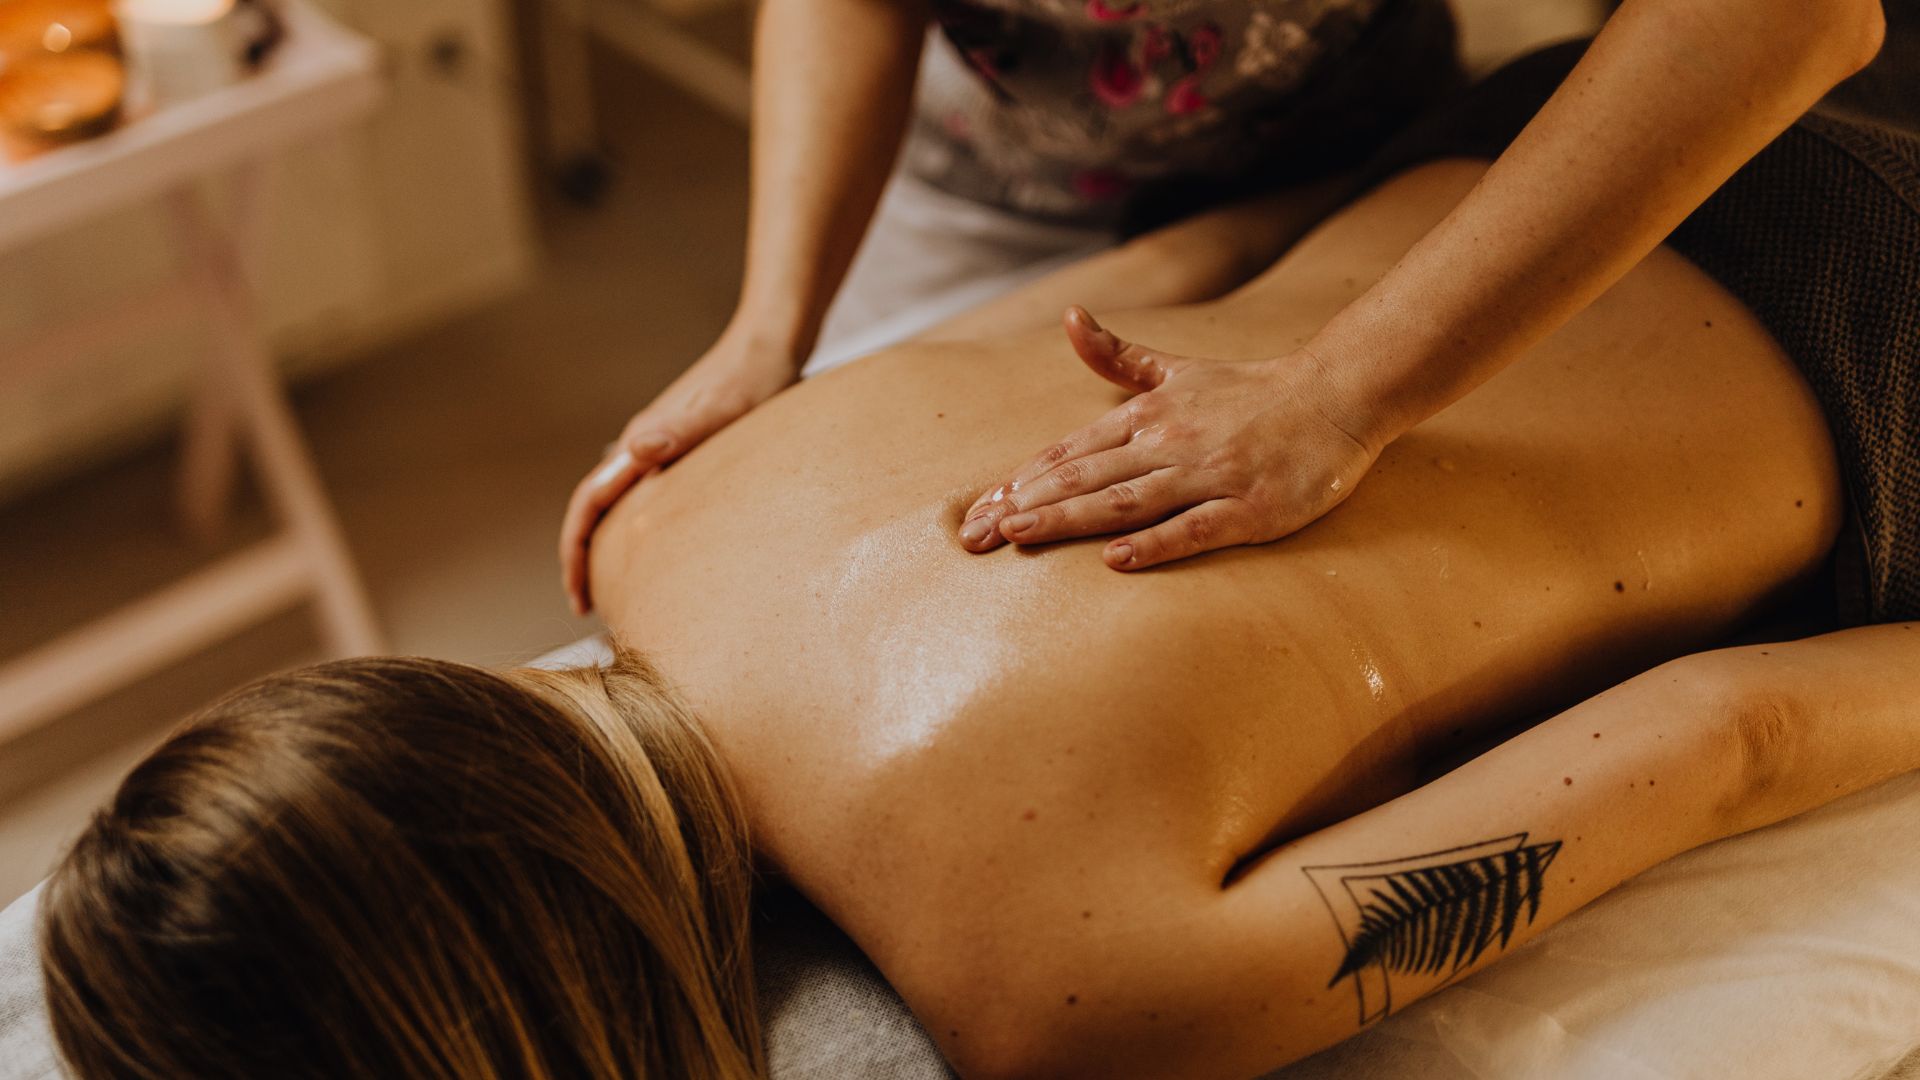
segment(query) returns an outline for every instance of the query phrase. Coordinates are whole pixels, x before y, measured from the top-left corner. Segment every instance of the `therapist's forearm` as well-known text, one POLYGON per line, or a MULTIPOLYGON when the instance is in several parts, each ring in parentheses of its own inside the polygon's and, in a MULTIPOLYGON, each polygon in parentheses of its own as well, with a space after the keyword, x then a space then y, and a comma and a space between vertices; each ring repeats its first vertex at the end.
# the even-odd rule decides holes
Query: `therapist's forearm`
POLYGON ((1329 322, 1307 347, 1327 371, 1348 411, 1337 419, 1367 441, 1382 445, 1480 384, 1609 289, 1740 167, 1837 83, 1866 64, 1878 47, 1884 26, 1878 4, 1868 0, 1627 0, 1550 101, 1461 203, 1369 291, 1329 322))
POLYGON ((798 361, 810 348, 826 309, 841 282, 871 218, 901 141, 911 104, 913 81, 928 20, 926 0, 765 0, 755 29, 751 185, 746 274, 732 329, 798 361))

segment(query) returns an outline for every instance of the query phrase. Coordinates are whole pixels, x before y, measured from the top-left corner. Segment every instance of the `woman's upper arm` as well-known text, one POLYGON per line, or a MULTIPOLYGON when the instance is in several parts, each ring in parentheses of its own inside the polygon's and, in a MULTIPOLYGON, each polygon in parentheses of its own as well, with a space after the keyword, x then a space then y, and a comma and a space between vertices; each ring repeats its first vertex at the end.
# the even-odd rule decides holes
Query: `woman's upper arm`
POLYGON ((1102 886, 1120 892, 1093 921, 1007 919, 1000 932, 975 939, 972 971, 987 975, 948 999, 953 1026, 934 1032, 965 1077, 1255 1076, 1351 1036, 1420 997, 1497 959, 1622 881, 1692 847, 1780 820, 1920 765, 1920 623, 1858 629, 1800 641, 1716 651, 1672 661, 1567 710, 1413 792, 1262 854, 1222 884, 1145 865, 1102 886))

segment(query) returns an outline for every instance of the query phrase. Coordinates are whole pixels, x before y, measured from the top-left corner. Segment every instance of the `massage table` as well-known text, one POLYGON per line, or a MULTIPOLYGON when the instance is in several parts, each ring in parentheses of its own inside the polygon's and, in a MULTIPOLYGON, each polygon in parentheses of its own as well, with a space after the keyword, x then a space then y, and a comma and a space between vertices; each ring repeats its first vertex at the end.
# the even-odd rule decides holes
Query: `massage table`
MULTIPOLYGON (((1370 1027, 1348 1042, 1269 1075, 1272 1080, 1920 1080, 1920 772, 1881 784, 1799 818, 1689 852, 1634 878, 1489 967, 1370 1027)), ((952 1075, 905 1005, 849 939, 804 901, 789 895, 764 906, 755 944, 762 1015, 774 1080, 941 1080, 952 1075)), ((47 1080, 59 1076, 42 1002, 33 934, 38 888, 0 913, 0 1080, 47 1080)), ((595 663, 607 656, 604 641, 588 639, 535 661, 550 666, 595 663)))

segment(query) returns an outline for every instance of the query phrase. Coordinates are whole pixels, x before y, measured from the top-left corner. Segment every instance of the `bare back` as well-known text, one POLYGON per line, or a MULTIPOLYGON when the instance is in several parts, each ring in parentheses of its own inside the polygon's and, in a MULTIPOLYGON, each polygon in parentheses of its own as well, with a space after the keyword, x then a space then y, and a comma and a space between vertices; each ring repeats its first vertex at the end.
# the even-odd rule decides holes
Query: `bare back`
MULTIPOLYGON (((1690 264, 1663 249, 1529 358, 1391 446, 1351 500, 1299 536, 1128 576, 1106 569, 1095 541, 971 556, 954 536, 964 507, 1030 453, 1113 405, 1116 393, 1081 367, 1058 333, 894 349, 796 387, 737 423, 616 506, 594 541, 594 590, 615 633, 652 657, 688 692, 743 786, 758 846, 866 949, 912 1001, 924 941, 962 931, 979 907, 943 897, 987 894, 1037 920, 1089 920, 1148 875, 1214 882, 1277 837, 1359 810, 1404 787, 1414 762, 1450 737, 1574 699, 1660 659, 1707 644, 1818 566, 1838 525, 1840 492, 1826 427, 1799 377, 1747 312, 1690 264)), ((1481 167, 1454 161, 1408 173, 1334 217, 1257 281, 1221 302, 1101 317, 1121 335, 1184 354, 1257 357, 1291 348, 1369 284, 1468 190, 1481 167)))

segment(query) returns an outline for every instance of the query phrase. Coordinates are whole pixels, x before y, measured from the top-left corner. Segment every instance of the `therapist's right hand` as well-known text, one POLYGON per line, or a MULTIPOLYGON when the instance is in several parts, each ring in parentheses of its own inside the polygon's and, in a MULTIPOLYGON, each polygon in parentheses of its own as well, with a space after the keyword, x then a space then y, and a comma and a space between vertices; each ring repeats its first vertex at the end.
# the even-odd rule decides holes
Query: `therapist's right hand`
POLYGON ((628 489, 690 451, 695 446, 797 380, 799 365, 791 351, 756 344, 749 334, 729 328, 712 348, 630 421, 600 463, 575 487, 562 524, 559 552, 565 589, 576 615, 593 610, 588 569, 591 534, 603 515, 628 489))

